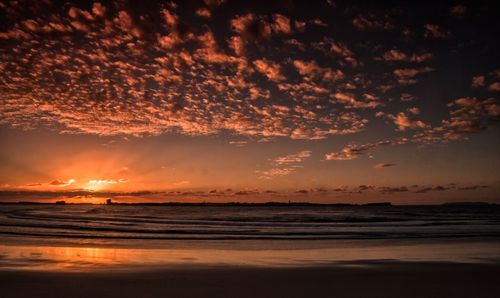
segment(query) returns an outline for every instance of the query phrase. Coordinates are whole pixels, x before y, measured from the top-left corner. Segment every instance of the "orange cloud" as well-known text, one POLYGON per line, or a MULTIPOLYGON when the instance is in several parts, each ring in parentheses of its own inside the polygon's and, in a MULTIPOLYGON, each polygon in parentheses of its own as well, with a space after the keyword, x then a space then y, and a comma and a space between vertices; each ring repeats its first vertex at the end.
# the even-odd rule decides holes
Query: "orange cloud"
POLYGON ((393 140, 382 140, 377 142, 365 144, 360 145, 350 144, 346 146, 338 152, 333 152, 325 154, 325 160, 352 160, 357 158, 372 150, 376 149, 382 146, 395 145, 400 145, 405 144, 409 142, 409 140, 405 138, 401 138, 393 140))
POLYGON ((420 63, 430 59, 434 56, 430 53, 417 54, 407 55, 407 54, 396 49, 392 49, 386 52, 385 52, 383 56, 382 57, 383 60, 388 61, 398 61, 411 62, 420 63))
POLYGON ((301 152, 280 157, 277 158, 273 160, 275 163, 280 165, 285 164, 299 163, 310 157, 312 155, 312 151, 301 151, 301 152))
POLYGON ((72 185, 77 181, 74 179, 70 179, 66 181, 56 179, 47 184, 50 186, 65 187, 72 185))
POLYGON ((285 78, 281 71, 281 66, 277 63, 264 59, 260 59, 253 62, 257 70, 258 71, 265 75, 269 80, 276 82, 280 81, 285 80, 285 78))

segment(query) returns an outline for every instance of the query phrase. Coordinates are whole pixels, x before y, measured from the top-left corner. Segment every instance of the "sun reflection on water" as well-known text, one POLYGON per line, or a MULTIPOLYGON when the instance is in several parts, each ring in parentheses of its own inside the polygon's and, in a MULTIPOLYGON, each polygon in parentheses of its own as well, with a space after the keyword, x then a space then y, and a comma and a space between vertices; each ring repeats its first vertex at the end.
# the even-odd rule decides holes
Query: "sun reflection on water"
POLYGON ((240 265, 263 266, 298 266, 352 262, 362 260, 367 261, 384 260, 421 261, 476 262, 483 260, 498 259, 499 243, 476 243, 426 244, 374 245, 350 242, 343 245, 335 245, 318 248, 295 248, 289 244, 285 247, 278 248, 272 247, 264 248, 265 243, 262 244, 263 249, 233 249, 229 247, 220 249, 208 248, 128 248, 61 246, 34 246, 0 245, 0 268, 14 270, 80 271, 99 270, 128 270, 132 268, 149 268, 161 266, 167 267, 178 265, 240 265))

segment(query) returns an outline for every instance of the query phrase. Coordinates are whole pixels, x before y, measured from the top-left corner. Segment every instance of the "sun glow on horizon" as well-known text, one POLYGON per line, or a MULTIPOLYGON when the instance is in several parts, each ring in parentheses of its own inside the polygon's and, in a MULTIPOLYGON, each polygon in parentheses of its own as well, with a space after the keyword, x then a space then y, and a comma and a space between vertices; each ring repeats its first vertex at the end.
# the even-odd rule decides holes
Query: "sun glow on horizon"
POLYGON ((105 189, 112 185, 115 185, 128 182, 128 178, 122 178, 117 180, 111 179, 99 179, 89 180, 85 188, 87 190, 89 190, 96 191, 105 189))

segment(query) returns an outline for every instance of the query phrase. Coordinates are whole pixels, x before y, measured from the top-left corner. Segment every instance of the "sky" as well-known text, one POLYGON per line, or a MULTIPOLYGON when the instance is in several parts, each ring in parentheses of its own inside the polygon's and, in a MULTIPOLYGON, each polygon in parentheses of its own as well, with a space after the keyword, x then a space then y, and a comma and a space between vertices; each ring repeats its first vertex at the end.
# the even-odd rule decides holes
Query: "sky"
POLYGON ((151 191, 156 199, 183 201, 295 201, 359 203, 381 201, 412 204, 457 201, 484 201, 500 203, 500 56, 500 14, 493 1, 233 1, 229 0, 181 1, 0 1, 0 186, 3 202, 16 190, 26 195, 39 191, 61 194, 106 192, 128 194, 130 202, 142 200, 134 191, 151 191))

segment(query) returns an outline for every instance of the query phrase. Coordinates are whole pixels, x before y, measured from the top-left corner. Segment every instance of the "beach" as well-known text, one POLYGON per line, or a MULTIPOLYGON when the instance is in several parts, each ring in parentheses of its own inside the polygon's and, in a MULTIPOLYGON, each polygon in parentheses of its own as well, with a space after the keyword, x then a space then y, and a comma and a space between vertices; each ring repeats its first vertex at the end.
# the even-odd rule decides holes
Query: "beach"
POLYGON ((146 247, 132 241, 94 244, 56 240, 19 238, 7 236, 3 238, 7 244, 0 246, 0 297, 242 297, 483 297, 499 297, 500 285, 497 281, 500 271, 500 240, 496 238, 452 239, 349 240, 311 241, 184 241, 150 241, 146 247))
POLYGON ((189 297, 417 297, 498 297, 500 293, 500 285, 497 280, 500 273, 500 264, 422 263, 413 263, 381 261, 379 262, 350 262, 336 266, 327 266, 287 268, 237 267, 226 266, 218 267, 188 267, 168 268, 142 271, 108 272, 54 272, 32 271, 0 271, 0 297, 189 297))

